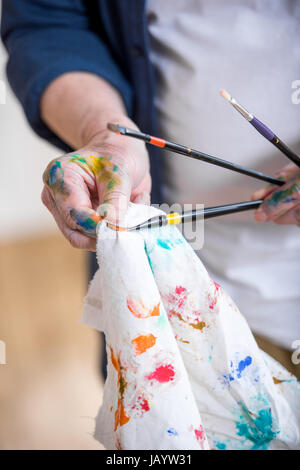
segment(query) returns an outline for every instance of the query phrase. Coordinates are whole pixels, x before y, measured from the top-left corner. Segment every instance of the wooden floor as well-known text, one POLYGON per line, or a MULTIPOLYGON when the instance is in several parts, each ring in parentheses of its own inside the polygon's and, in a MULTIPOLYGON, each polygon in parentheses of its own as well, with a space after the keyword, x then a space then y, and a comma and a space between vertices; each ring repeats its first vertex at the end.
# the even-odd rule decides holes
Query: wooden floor
POLYGON ((102 398, 102 384, 98 374, 99 352, 99 341, 96 333, 78 322, 81 315, 82 303, 86 291, 85 254, 74 249, 59 234, 0 246, 0 340, 6 343, 6 365, 0 365, 0 449, 99 449, 103 448, 92 437, 95 416, 102 398))

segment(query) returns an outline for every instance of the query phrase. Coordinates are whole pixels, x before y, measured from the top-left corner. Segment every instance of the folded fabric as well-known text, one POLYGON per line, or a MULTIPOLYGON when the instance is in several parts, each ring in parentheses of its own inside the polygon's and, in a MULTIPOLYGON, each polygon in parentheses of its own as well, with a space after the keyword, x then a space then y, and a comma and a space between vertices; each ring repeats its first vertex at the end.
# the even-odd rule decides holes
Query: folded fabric
MULTIPOLYGON (((105 383, 103 403, 96 420, 95 437, 108 449, 148 449, 152 450, 233 449, 239 450, 300 449, 300 386, 296 379, 280 365, 259 349, 245 320, 231 299, 222 288, 211 280, 201 261, 177 229, 173 226, 135 232, 114 232, 103 221, 98 230, 97 255, 100 267, 90 285, 84 307, 83 322, 105 333, 108 359, 108 375, 105 383)), ((127 226, 133 226, 162 212, 152 207, 130 204, 126 220, 127 226)))

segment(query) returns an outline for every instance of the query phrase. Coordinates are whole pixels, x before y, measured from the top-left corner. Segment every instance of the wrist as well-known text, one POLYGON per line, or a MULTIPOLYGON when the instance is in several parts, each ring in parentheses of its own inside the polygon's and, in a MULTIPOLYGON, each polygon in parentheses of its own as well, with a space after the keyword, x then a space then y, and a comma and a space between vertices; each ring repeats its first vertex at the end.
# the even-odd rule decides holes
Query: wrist
POLYGON ((124 126, 132 128, 137 129, 137 127, 131 119, 123 113, 117 113, 110 110, 106 112, 102 110, 100 116, 97 112, 93 114, 91 112, 83 123, 80 135, 81 145, 80 147, 86 147, 92 144, 97 146, 110 143, 113 144, 120 141, 120 137, 112 132, 107 128, 107 124, 110 123, 120 124, 124 126))

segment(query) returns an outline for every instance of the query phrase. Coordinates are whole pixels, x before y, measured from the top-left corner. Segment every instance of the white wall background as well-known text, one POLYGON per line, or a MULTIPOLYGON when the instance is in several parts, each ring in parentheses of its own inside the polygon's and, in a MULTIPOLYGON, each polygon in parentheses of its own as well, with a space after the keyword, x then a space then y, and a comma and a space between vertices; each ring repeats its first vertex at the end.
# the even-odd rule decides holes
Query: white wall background
MULTIPOLYGON (((42 188, 42 174, 48 162, 60 153, 60 151, 42 140, 33 133, 26 121, 21 107, 10 89, 6 79, 5 66, 7 59, 6 52, 1 42, 0 47, 0 80, 5 83, 6 93, 6 104, 0 104, 0 242, 4 242, 22 237, 27 237, 39 235, 55 230, 55 224, 48 212, 41 202, 40 196, 42 188)), ((0 13, 1 11, 1 0, 0 1, 0 13)))

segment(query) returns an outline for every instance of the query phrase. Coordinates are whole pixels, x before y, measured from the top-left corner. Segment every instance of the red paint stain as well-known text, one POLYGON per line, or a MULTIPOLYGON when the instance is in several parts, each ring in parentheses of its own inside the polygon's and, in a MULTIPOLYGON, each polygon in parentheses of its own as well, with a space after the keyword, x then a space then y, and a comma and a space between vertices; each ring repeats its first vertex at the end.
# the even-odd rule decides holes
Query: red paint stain
POLYGON ((221 286, 215 282, 213 281, 212 281, 214 285, 215 290, 213 298, 213 300, 210 295, 209 298, 210 300, 209 307, 212 311, 217 303, 218 295, 221 288, 221 286))
POLYGON ((201 427, 201 424, 199 428, 194 430, 195 435, 198 441, 200 441, 204 440, 205 436, 204 430, 202 426, 201 427))
POLYGON ((186 288, 185 288, 181 286, 177 286, 175 290, 176 294, 179 295, 180 295, 184 292, 186 292, 186 288))
POLYGON ((171 293, 166 296, 166 299, 168 303, 172 308, 170 310, 170 315, 175 315, 179 316, 184 308, 185 308, 187 299, 187 289, 181 286, 177 286, 175 289, 174 293, 171 293))
POLYGON ((160 383, 164 383, 175 380, 174 379, 175 373, 173 366, 170 364, 166 365, 159 366, 154 372, 147 376, 148 381, 149 380, 155 380, 159 382, 160 383))
POLYGON ((170 319, 173 316, 177 316, 179 320, 190 325, 190 326, 201 331, 207 326, 204 322, 199 319, 200 315, 201 315, 199 311, 191 309, 187 302, 188 297, 188 293, 187 289, 181 286, 176 286, 174 293, 167 294, 166 298, 169 305, 169 310, 168 314, 170 319), (183 318, 182 314, 189 312, 190 311, 191 315, 189 320, 183 318))
POLYGON ((139 396, 138 396, 136 404, 131 408, 133 409, 142 411, 142 413, 147 412, 150 410, 150 406, 149 405, 148 400, 141 395, 139 396))

